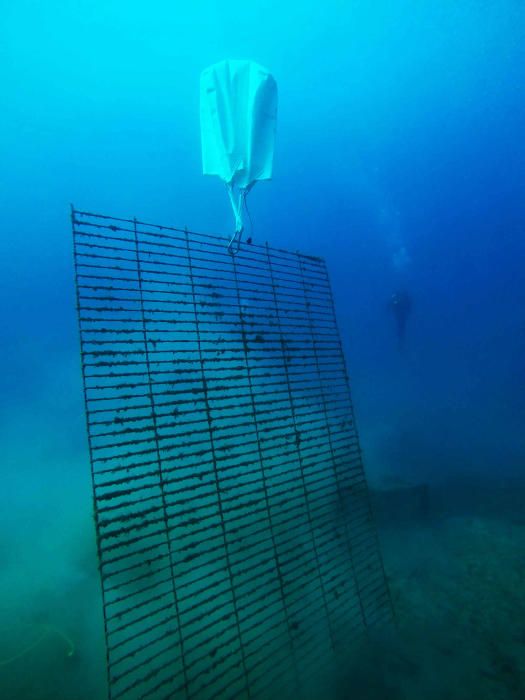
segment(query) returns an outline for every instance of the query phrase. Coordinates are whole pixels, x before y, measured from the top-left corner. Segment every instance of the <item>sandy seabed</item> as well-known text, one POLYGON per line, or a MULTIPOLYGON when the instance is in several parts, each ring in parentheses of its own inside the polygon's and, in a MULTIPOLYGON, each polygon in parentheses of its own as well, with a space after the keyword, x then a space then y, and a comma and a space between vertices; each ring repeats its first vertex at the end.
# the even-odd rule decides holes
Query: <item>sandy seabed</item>
POLYGON ((455 516, 431 522, 384 528, 381 533, 385 563, 397 616, 396 629, 372 637, 361 649, 347 685, 346 697, 397 700, 519 700, 525 697, 525 523, 503 517, 455 516))
MULTIPOLYGON (((511 700, 525 699, 525 518, 491 513, 482 515, 449 515, 423 520, 415 518, 402 524, 391 521, 380 526, 380 532, 387 574, 396 611, 397 623, 392 628, 372 631, 369 638, 358 646, 342 675, 337 700, 511 700)), ((99 598, 98 575, 94 566, 92 572, 75 587, 75 594, 65 598, 61 590, 48 605, 61 613, 52 618, 29 611, 17 626, 5 628, 0 639, 1 658, 13 660, 0 665, 0 697, 4 700, 103 700, 105 696, 105 674, 100 611, 95 609, 99 598)), ((46 601, 41 601, 40 609, 46 609, 46 601)))

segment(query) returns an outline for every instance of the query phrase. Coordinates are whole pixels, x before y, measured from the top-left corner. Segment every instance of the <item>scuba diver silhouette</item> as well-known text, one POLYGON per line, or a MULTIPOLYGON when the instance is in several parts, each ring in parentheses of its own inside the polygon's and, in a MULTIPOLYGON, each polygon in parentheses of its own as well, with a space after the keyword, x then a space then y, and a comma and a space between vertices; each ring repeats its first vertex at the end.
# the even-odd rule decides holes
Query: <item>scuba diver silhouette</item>
POLYGON ((399 347, 403 347, 407 320, 411 310, 412 303, 410 295, 405 291, 397 291, 390 297, 389 307, 394 317, 396 324, 396 329, 399 347))

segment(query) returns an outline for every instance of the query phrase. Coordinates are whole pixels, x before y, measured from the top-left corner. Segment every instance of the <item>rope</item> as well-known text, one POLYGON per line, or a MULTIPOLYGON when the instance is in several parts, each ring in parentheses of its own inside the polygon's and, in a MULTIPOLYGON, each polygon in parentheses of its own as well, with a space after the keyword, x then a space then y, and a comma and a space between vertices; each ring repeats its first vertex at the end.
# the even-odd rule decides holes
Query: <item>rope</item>
POLYGON ((249 209, 247 201, 247 195, 248 191, 247 190, 244 199, 244 205, 246 212, 247 213, 250 225, 250 233, 248 241, 248 243, 251 243, 251 239, 253 238, 253 222, 250 210, 249 209))
POLYGON ((47 637, 51 634, 54 633, 62 638, 68 647, 66 654, 68 657, 72 657, 75 652, 75 646, 71 639, 63 632, 52 625, 41 625, 41 634, 36 640, 15 655, 0 660, 0 667, 7 666, 30 653, 34 649, 47 637))
POLYGON ((238 199, 236 199, 232 183, 227 183, 227 187, 232 207, 234 213, 236 226, 235 231, 230 240, 228 246, 228 251, 234 256, 240 249, 241 237, 244 229, 242 213, 244 208, 248 215, 250 223, 250 238, 253 231, 253 225, 250 213, 247 206, 247 196, 252 186, 240 188, 238 194, 238 199))

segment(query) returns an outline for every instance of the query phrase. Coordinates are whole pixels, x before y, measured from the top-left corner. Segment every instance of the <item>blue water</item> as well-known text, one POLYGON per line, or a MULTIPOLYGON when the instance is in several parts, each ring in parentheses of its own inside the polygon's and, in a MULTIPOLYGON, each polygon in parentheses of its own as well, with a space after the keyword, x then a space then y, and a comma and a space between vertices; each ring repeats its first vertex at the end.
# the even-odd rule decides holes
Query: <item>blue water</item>
MULTIPOLYGON (((104 680, 101 617, 90 510, 91 500, 75 312, 69 202, 81 209, 227 234, 234 223, 225 190, 219 180, 201 175, 198 107, 200 70, 223 58, 251 58, 269 68, 280 87, 274 180, 256 185, 249 197, 255 240, 324 256, 330 269, 369 481, 379 488, 391 483, 502 482, 522 476, 525 453, 525 280, 525 143, 524 139, 525 7, 517 0, 338 1, 149 3, 53 0, 43 3, 19 0, 0 5, 0 275, 2 298, 0 401, 1 488, 0 493, 0 627, 4 629, 0 661, 36 645, 19 659, 0 667, 0 697, 53 698, 98 698, 104 680), (388 299, 400 288, 408 291, 412 301, 404 342, 400 348, 388 299), (61 632, 76 636, 75 665, 61 666, 68 648, 61 632)), ((523 687, 510 685, 507 697, 522 697, 523 687)), ((484 697, 501 697, 483 685, 484 697)))

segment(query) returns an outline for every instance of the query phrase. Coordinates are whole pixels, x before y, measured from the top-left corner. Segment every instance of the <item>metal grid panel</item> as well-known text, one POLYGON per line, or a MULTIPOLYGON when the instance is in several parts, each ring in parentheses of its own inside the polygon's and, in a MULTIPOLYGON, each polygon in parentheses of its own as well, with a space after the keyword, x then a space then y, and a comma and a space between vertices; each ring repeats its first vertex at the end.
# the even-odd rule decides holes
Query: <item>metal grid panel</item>
POLYGON ((235 257, 227 252, 226 239, 72 210, 74 252, 81 349, 103 599, 110 699, 212 698, 306 696, 366 626, 391 618, 392 609, 368 499, 343 354, 324 260, 267 246, 244 245, 235 257))

